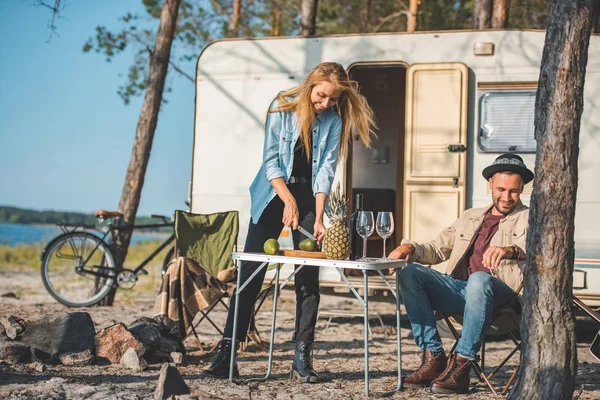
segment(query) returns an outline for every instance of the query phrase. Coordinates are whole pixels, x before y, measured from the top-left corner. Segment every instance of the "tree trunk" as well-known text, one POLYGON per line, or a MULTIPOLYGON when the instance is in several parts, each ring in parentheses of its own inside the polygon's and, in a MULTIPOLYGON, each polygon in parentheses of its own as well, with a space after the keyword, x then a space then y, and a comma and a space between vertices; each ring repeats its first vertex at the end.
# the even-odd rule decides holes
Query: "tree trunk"
POLYGON ((491 26, 491 19, 493 11, 493 0, 474 0, 473 25, 474 29, 479 29, 477 30, 485 29, 489 29, 491 26))
MULTIPOLYGON (((163 7, 161 11, 159 27, 153 52, 150 57, 150 65, 145 96, 137 126, 132 152, 118 209, 124 216, 124 224, 133 224, 139 204, 147 166, 149 159, 160 107, 169 63, 171 47, 174 35, 180 0, 164 0, 163 7)), ((121 261, 124 261, 127 254, 132 231, 119 233, 114 239, 121 261)), ((112 305, 114 298, 114 290, 103 300, 103 305, 112 305)))
POLYGON ((493 11, 491 24, 492 28, 507 28, 508 24, 510 4, 510 0, 493 0, 493 11))
POLYGON ((409 12, 407 20, 407 32, 411 33, 415 32, 417 23, 417 17, 419 0, 410 0, 409 7, 409 12))
POLYGON ((273 2, 272 19, 271 23, 270 36, 278 36, 281 34, 282 12, 283 12, 282 8, 282 4, 280 0, 274 0, 273 2))
POLYGON ((370 24, 372 4, 372 0, 366 0, 364 3, 364 8, 361 9, 360 16, 360 32, 370 32, 370 24))
POLYGON ((314 36, 316 32, 316 19, 318 4, 318 0, 302 0, 301 11, 301 28, 300 32, 301 36, 308 37, 314 36))
POLYGON ((535 110, 535 135, 537 142, 535 177, 529 220, 529 232, 527 240, 527 260, 524 275, 524 303, 521 330, 522 337, 521 374, 509 399, 572 399, 577 367, 577 360, 572 293, 572 279, 574 256, 574 221, 577 187, 580 120, 583 108, 583 94, 590 33, 599 4, 599 0, 551 0, 535 110))
POLYGON ((239 36, 238 26, 241 7, 241 0, 234 0, 233 7, 233 15, 232 15, 230 27, 234 38, 239 36))

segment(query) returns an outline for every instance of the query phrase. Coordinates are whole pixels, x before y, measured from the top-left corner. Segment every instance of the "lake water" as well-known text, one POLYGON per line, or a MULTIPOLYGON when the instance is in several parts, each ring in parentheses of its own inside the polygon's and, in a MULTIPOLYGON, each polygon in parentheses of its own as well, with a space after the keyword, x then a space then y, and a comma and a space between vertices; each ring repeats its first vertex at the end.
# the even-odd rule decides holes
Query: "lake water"
MULTIPOLYGON (((58 235, 62 233, 61 229, 55 226, 46 226, 15 224, 4 224, 0 223, 0 244, 11 246, 15 246, 21 244, 45 244, 58 235)), ((130 243, 135 244, 142 241, 157 240, 163 240, 169 235, 159 234, 134 234, 130 243)))

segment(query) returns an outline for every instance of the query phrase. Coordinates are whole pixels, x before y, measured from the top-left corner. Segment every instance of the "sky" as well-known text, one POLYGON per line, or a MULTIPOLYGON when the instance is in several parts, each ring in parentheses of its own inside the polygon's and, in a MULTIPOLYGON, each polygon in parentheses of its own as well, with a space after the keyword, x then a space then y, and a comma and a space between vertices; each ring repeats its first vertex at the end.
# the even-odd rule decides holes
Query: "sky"
MULTIPOLYGON (((81 50, 88 38, 94 35, 96 26, 101 25, 116 31, 121 26, 118 19, 128 12, 145 14, 140 0, 67 0, 60 19, 55 22, 59 36, 52 35, 48 26, 52 12, 46 8, 33 6, 35 0, 0 0, 0 137, 0 205, 41 210, 73 211, 90 213, 99 209, 116 210, 120 199, 142 102, 141 96, 125 105, 116 92, 133 60, 133 51, 117 55, 109 64, 102 55, 93 52, 85 53, 81 50)), ((194 84, 176 76, 172 81, 173 92, 167 94, 168 103, 162 105, 137 215, 161 214, 170 216, 175 209, 184 209, 191 172, 193 133, 194 84)), ((194 74, 193 63, 187 73, 194 74)))

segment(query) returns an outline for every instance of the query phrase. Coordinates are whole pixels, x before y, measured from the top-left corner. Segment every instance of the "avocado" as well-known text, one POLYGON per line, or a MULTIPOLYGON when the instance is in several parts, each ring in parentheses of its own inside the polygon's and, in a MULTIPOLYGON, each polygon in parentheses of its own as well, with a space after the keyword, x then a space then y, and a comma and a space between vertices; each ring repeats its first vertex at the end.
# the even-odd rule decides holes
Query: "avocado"
POLYGON ((306 238, 299 243, 299 248, 304 251, 313 252, 317 251, 318 247, 316 241, 309 238, 306 238))
POLYGON ((265 241, 263 248, 266 254, 275 255, 279 251, 280 247, 279 242, 275 239, 272 238, 265 241))

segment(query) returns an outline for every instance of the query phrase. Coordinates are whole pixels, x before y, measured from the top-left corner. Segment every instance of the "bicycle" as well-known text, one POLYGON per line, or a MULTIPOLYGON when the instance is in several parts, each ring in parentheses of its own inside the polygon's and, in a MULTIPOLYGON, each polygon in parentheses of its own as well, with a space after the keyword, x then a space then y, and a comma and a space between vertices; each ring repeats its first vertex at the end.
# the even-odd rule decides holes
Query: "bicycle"
MULTIPOLYGON (((124 268, 118 256, 118 248, 107 243, 106 238, 122 231, 131 231, 138 229, 169 227, 173 228, 173 223, 168 221, 166 217, 152 214, 151 218, 162 219, 161 223, 138 225, 121 225, 123 214, 101 210, 94 214, 100 224, 108 224, 108 229, 102 230, 93 225, 75 224, 58 224, 63 232, 47 244, 41 255, 41 276, 45 287, 51 296, 62 304, 72 307, 86 307, 99 303, 113 288, 132 289, 135 285, 140 274, 149 274, 144 268, 153 258, 174 241, 175 237, 174 232, 166 239, 144 260, 133 270, 124 268), (100 232, 99 236, 89 231, 100 232)), ((164 274, 167 265, 172 258, 175 250, 173 246, 168 252, 163 262, 162 273, 164 274)))

